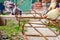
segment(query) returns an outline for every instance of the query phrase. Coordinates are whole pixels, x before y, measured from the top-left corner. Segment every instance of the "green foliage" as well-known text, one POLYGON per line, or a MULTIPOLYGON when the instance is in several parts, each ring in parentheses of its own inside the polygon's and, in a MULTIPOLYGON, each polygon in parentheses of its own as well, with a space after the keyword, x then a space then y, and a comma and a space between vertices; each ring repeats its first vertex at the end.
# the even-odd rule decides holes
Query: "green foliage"
POLYGON ((22 19, 20 23, 22 24, 20 25, 25 25, 28 21, 29 23, 29 19, 25 19, 27 20, 22 19))
POLYGON ((0 12, 0 15, 9 15, 6 13, 1 14, 0 12))
MULTIPOLYGON (((60 30, 60 29, 59 29, 55 26, 48 22, 45 22, 46 25, 50 28, 57 32, 59 32, 60 30)), ((59 24, 60 24, 60 22, 56 23, 59 24)))
POLYGON ((4 31, 6 35, 7 34, 9 36, 11 36, 15 34, 17 35, 18 34, 21 32, 21 28, 17 25, 19 24, 15 24, 12 20, 8 20, 7 23, 7 25, 5 26, 0 26, 0 31, 4 31))
MULTIPOLYGON (((21 30, 21 26, 25 25, 29 20, 26 20, 26 22, 23 18, 20 23, 22 24, 19 26, 17 21, 16 23, 14 20, 8 19, 7 21, 7 25, 5 26, 0 26, 0 31, 2 31, 3 35, 9 35, 7 36, 11 38, 13 35, 17 35, 15 36, 19 35, 22 29, 21 30)), ((17 38, 17 40, 20 40, 20 38, 17 38)), ((26 29, 23 31, 28 31, 26 29)))
POLYGON ((59 32, 60 30, 60 28, 59 30, 56 26, 50 25, 48 25, 48 27, 56 31, 57 32, 59 32))

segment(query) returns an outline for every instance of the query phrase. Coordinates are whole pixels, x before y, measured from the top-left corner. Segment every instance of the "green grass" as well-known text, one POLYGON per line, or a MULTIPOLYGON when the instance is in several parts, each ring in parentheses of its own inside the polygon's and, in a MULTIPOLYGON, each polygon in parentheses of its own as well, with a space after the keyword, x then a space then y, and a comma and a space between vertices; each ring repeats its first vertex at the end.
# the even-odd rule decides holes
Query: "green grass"
POLYGON ((0 31, 4 31, 6 35, 7 34, 9 36, 13 35, 15 32, 16 35, 20 33, 21 32, 21 28, 17 25, 19 24, 13 23, 13 21, 12 20, 8 20, 7 23, 7 25, 5 26, 0 26, 0 31))
MULTIPOLYGON (((46 22, 44 23, 49 26, 47 27, 50 28, 57 32, 60 32, 60 28, 59 30, 56 26, 51 25, 53 24, 49 24, 46 22)), ((60 24, 60 22, 57 23, 60 24)))
MULTIPOLYGON (((48 27, 56 31, 56 32, 60 32, 60 28, 59 30, 57 27, 50 24, 49 23, 48 27)), ((60 22, 56 23, 59 24, 60 24, 60 22)))
POLYGON ((60 30, 60 28, 59 30, 56 26, 50 25, 48 27, 56 31, 57 32, 59 32, 60 30))
MULTIPOLYGON (((18 22, 16 24, 14 20, 9 19, 8 21, 7 19, 7 25, 5 26, 0 26, 0 31, 2 31, 3 35, 8 35, 8 37, 12 37, 13 35, 17 35, 15 36, 20 35, 21 30, 22 31, 21 27, 22 25, 24 25, 29 21, 28 19, 26 23, 23 18, 22 22, 21 20, 21 26, 20 25, 19 27, 18 22)), ((23 31, 28 31, 26 29, 23 31)), ((18 40, 20 40, 19 37, 18 40)))

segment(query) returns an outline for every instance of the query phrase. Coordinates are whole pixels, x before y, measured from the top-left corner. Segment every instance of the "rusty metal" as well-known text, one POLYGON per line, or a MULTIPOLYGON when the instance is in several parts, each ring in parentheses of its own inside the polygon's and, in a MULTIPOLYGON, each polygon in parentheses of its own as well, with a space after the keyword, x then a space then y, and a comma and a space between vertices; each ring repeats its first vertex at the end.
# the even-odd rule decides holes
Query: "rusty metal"
MULTIPOLYGON (((22 34, 26 36, 32 36, 40 37, 44 37, 46 39, 44 40, 48 40, 48 37, 57 37, 59 34, 60 36, 60 34, 55 33, 53 30, 47 27, 35 27, 30 24, 36 24, 39 25, 38 23, 28 23, 30 22, 26 23, 31 25, 29 26, 31 27, 27 26, 28 27, 31 28, 32 26, 33 30, 34 28, 36 32, 37 31, 40 35, 36 34, 30 35, 32 34, 25 34, 24 29, 26 26, 24 26, 24 25, 20 28, 22 28, 22 34), (46 28, 47 28, 55 34, 57 36, 45 36, 35 28, 46 28)), ((12 18, 16 17, 16 19, 19 23, 19 26, 21 26, 20 21, 21 23, 21 19, 25 18, 34 19, 43 19, 40 15, 36 17, 35 16, 37 15, 33 16, 27 16, 29 17, 25 16, 20 16, 16 15, 12 18)), ((11 17, 6 17, 9 18, 11 17)), ((40 24, 40 26, 41 25, 43 24, 40 24)), ((3 17, 5 17, 4 15, 3 17)), ((44 23, 44 25, 45 25, 45 24, 44 23)), ((26 37, 26 38, 27 38, 28 37, 26 37)))

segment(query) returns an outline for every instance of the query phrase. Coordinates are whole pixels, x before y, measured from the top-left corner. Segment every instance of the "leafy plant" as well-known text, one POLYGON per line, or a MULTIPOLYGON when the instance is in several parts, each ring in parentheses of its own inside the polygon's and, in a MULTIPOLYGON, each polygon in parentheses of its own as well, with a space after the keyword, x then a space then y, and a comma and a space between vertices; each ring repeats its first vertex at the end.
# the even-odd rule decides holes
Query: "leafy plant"
MULTIPOLYGON (((0 26, 0 31, 2 31, 3 35, 9 35, 7 36, 12 37, 14 35, 19 35, 21 31, 21 26, 18 25, 18 23, 13 23, 16 21, 8 20, 7 21, 7 25, 5 26, 0 26)), ((21 25, 25 25, 26 23, 24 20, 24 18, 21 22, 21 25)))
POLYGON ((0 15, 7 15, 7 13, 6 13, 1 14, 0 12, 0 15))
POLYGON ((18 24, 13 23, 13 21, 12 20, 8 20, 8 22, 6 26, 0 26, 0 30, 4 31, 6 34, 10 36, 13 35, 14 31, 16 34, 21 31, 21 29, 18 25, 18 24))
MULTIPOLYGON (((60 32, 60 29, 59 29, 55 26, 51 24, 48 24, 48 27, 56 31, 56 32, 60 32)), ((60 24, 60 23, 56 23, 59 24, 60 24)))
MULTIPOLYGON (((50 28, 56 31, 57 32, 59 32, 60 30, 60 29, 59 29, 55 26, 52 24, 54 22, 50 23, 49 24, 49 20, 48 22, 43 23, 48 26, 50 28)), ((60 24, 60 22, 57 22, 57 24, 60 24)))
POLYGON ((59 32, 60 30, 60 29, 59 29, 56 27, 52 25, 49 25, 48 27, 56 31, 57 32, 59 32))

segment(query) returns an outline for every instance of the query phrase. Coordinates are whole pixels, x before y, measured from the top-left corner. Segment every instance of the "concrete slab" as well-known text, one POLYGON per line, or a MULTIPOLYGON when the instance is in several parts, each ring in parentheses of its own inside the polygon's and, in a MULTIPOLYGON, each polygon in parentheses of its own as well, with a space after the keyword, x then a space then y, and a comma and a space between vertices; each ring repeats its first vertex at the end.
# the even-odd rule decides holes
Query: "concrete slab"
POLYGON ((27 32, 26 30, 25 34, 30 35, 28 34, 33 35, 41 35, 32 28, 27 28, 27 32))
POLYGON ((42 37, 28 37, 28 40, 46 40, 42 37))
POLYGON ((55 34, 50 30, 47 28, 35 28, 40 31, 38 32, 40 32, 45 36, 56 36, 56 34, 55 34))

